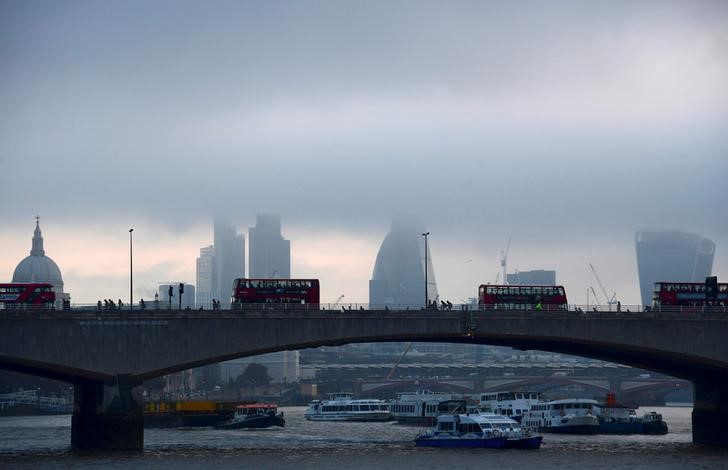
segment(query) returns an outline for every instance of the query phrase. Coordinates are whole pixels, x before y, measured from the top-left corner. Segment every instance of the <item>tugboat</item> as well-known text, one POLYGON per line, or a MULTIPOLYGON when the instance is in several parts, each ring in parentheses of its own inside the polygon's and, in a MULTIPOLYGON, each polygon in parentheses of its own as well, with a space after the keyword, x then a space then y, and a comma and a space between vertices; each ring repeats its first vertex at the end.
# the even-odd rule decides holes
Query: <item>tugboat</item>
POLYGON ((642 433, 650 435, 663 435, 668 433, 668 427, 665 421, 663 420, 662 415, 653 411, 646 413, 642 416, 642 433))
POLYGON ((476 407, 468 410, 463 414, 446 414, 438 416, 434 427, 418 435, 415 440, 416 446, 437 447, 480 448, 500 448, 539 449, 543 438, 529 429, 522 428, 518 422, 507 417, 490 413, 480 413, 476 407))
POLYGON ((277 405, 266 403, 257 403, 253 404, 239 405, 236 409, 235 413, 232 419, 228 421, 214 426, 218 429, 264 428, 274 426, 285 427, 285 421, 283 417, 283 413, 277 413, 277 405))

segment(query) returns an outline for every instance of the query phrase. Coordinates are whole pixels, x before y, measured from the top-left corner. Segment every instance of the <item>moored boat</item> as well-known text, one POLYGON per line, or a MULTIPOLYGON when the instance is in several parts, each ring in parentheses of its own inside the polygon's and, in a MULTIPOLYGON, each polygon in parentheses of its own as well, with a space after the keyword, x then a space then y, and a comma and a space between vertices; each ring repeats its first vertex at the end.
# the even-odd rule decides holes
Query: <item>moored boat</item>
POLYGON ((564 399, 544 402, 533 405, 529 411, 523 414, 521 422, 523 426, 534 428, 541 432, 577 434, 597 434, 599 430, 599 421, 593 409, 597 404, 596 400, 586 399, 564 399))
POLYGON ((599 434, 667 434, 667 424, 662 420, 662 416, 656 412, 647 413, 642 416, 638 416, 636 410, 630 407, 618 403, 614 393, 608 393, 607 398, 605 403, 599 403, 592 408, 599 421, 599 434))
POLYGON ((522 391, 516 392, 485 392, 477 395, 478 407, 481 411, 488 412, 509 417, 514 420, 520 422, 524 413, 530 410, 531 406, 543 402, 540 393, 536 392, 522 391))
POLYGON ((226 422, 214 426, 219 429, 263 428, 274 426, 285 427, 285 421, 282 413, 277 413, 277 405, 266 403, 258 403, 254 404, 239 405, 236 409, 235 413, 232 419, 226 422))
POLYGON ((329 400, 315 400, 310 403, 308 408, 304 415, 307 420, 314 421, 357 421, 361 422, 382 421, 387 421, 391 419, 391 415, 389 411, 389 406, 386 401, 377 399, 353 399, 352 393, 335 393, 330 395, 329 400))
POLYGON ((396 420, 399 424, 404 424, 426 426, 432 426, 435 420, 438 415, 454 413, 462 404, 464 399, 462 394, 432 392, 428 390, 422 390, 415 392, 409 392, 399 393, 395 399, 390 401, 389 408, 392 418, 396 420))

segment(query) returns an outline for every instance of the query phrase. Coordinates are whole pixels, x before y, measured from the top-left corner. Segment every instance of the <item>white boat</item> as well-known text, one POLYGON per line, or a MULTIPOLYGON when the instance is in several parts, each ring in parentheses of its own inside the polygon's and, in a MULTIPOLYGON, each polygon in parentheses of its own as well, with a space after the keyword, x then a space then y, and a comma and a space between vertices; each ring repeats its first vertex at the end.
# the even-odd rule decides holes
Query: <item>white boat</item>
POLYGON ((352 393, 335 393, 330 395, 329 400, 315 400, 310 403, 308 408, 304 415, 307 420, 314 421, 386 421, 392 418, 389 410, 389 406, 386 401, 377 399, 353 399, 352 393))
POLYGON ((544 402, 541 396, 538 392, 518 391, 520 392, 484 392, 477 395, 478 406, 481 411, 489 412, 500 415, 505 416, 520 422, 523 416, 533 405, 544 402))
POLYGON ((433 426, 435 419, 438 415, 455 413, 458 407, 462 406, 464 398, 462 394, 432 392, 428 390, 422 390, 415 392, 405 392, 397 394, 397 398, 390 401, 389 409, 392 416, 399 424, 405 424, 425 426, 433 426))
POLYGON ((578 434, 596 434, 599 430, 599 421, 594 410, 597 405, 596 400, 586 399, 561 399, 534 404, 528 412, 524 413, 521 422, 524 427, 534 428, 541 432, 578 434))
POLYGON ((519 423, 507 417, 490 413, 481 413, 475 408, 471 408, 467 412, 454 414, 446 414, 438 416, 433 427, 418 435, 415 440, 417 446, 435 447, 482 448, 505 448, 538 449, 542 441, 542 437, 528 429, 521 428, 519 423))

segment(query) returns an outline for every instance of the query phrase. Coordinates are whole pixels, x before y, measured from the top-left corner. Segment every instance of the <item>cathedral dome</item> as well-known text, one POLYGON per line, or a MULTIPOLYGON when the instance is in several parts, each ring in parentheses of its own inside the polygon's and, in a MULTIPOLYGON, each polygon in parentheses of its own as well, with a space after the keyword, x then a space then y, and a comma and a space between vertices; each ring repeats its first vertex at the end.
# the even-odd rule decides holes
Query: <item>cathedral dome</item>
POLYGON ((43 240, 39 226, 39 221, 37 220, 32 243, 32 249, 29 256, 23 259, 17 266, 13 275, 12 282, 27 283, 31 282, 36 283, 48 283, 53 285, 56 292, 63 293, 63 281, 60 269, 56 263, 50 258, 46 256, 43 247, 43 240))

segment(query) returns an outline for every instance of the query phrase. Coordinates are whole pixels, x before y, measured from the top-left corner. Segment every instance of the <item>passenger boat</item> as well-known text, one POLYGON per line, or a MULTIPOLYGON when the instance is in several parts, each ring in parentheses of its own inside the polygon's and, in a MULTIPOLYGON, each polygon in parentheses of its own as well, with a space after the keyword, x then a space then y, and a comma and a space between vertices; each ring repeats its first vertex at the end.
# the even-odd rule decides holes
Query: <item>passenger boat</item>
POLYGON ((282 412, 278 414, 276 405, 267 403, 258 403, 254 404, 247 404, 238 406, 232 419, 226 422, 214 426, 219 429, 261 428, 274 426, 285 427, 285 421, 282 412))
POLYGON ((599 430, 599 421, 594 410, 597 405, 596 400, 586 399, 564 399, 544 402, 532 405, 531 409, 524 414, 521 422, 523 426, 535 428, 540 432, 578 434, 597 434, 599 430))
POLYGON ((489 412, 507 417, 519 422, 521 422, 522 416, 534 405, 544 401, 538 392, 521 391, 519 392, 488 392, 477 394, 478 408, 482 411, 489 412))
POLYGON ((377 399, 353 399, 352 393, 335 393, 330 395, 328 400, 315 400, 310 403, 308 408, 304 415, 307 420, 314 421, 359 421, 363 422, 380 421, 387 421, 391 419, 391 415, 389 411, 389 406, 386 401, 377 399))
POLYGON ((435 420, 438 415, 454 413, 457 408, 461 406, 464 399, 463 395, 459 394, 432 392, 428 390, 422 390, 415 392, 406 392, 398 394, 396 399, 390 401, 389 408, 392 417, 400 424, 427 426, 433 426, 435 420))
POLYGON ((445 414, 437 417, 435 425, 415 438, 415 446, 432 447, 481 448, 505 448, 536 449, 540 448, 543 437, 527 429, 521 428, 519 423, 507 417, 490 413, 480 413, 476 407, 464 413, 458 414, 445 414))

